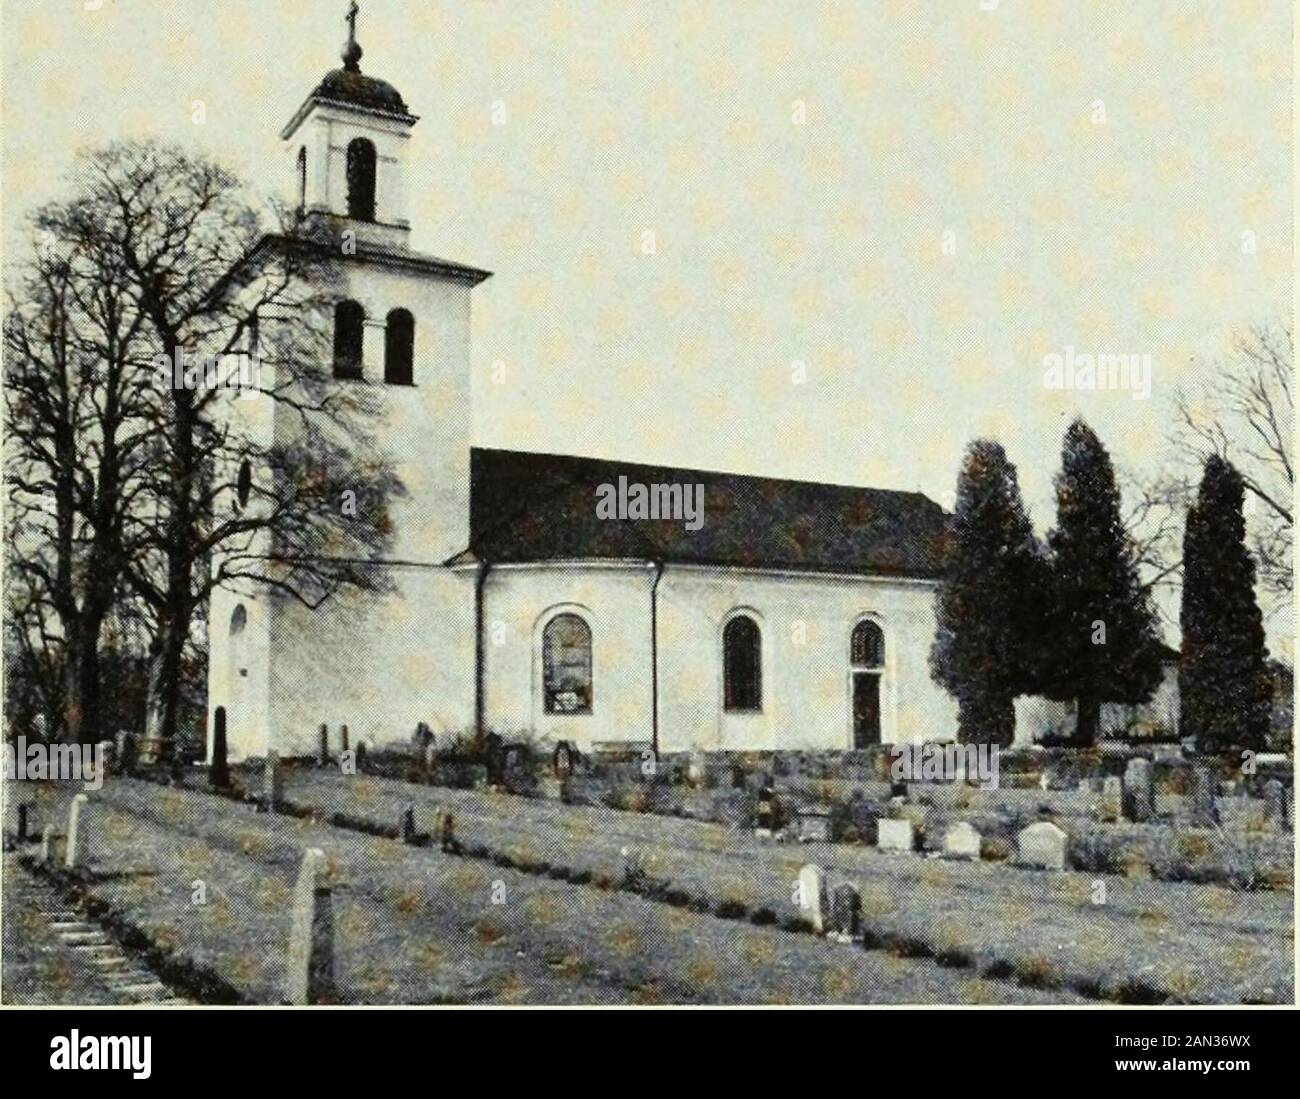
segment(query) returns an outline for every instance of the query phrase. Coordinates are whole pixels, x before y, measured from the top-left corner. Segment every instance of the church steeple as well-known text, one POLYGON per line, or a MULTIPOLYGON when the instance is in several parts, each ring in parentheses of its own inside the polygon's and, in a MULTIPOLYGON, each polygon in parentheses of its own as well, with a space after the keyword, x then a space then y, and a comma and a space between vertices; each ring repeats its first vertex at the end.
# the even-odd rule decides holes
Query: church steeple
POLYGON ((407 139, 416 121, 395 86, 360 71, 363 51, 355 35, 359 4, 352 0, 345 17, 349 35, 341 51, 343 67, 327 73, 280 134, 291 157, 295 188, 294 201, 304 219, 341 223, 356 233, 357 239, 389 247, 405 248, 410 226, 406 211, 405 163, 407 139))

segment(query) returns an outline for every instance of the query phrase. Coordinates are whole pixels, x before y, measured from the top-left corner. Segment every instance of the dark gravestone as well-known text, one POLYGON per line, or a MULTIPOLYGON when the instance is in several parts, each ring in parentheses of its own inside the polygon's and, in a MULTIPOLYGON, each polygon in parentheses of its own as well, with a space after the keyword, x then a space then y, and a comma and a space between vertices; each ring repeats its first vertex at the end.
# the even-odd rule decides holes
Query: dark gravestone
MULTIPOLYGON (((119 730, 116 736, 115 755, 116 763, 119 773, 128 774, 134 767, 137 760, 135 737, 129 730, 119 730)), ((224 716, 224 708, 220 711, 224 716)))
POLYGON ((1218 821, 1216 802, 1217 788, 1217 778, 1209 766, 1199 764, 1195 769, 1193 775, 1192 812, 1192 823, 1197 826, 1206 827, 1214 826, 1218 821))
POLYGON ((29 803, 23 803, 17 805, 17 838, 19 842, 25 842, 28 834, 28 814, 31 807, 29 803))
POLYGON ((416 835, 414 803, 407 803, 402 813, 400 824, 400 834, 401 842, 408 845, 414 843, 416 835))
POLYGON ((574 748, 566 741, 560 741, 553 752, 552 767, 555 777, 563 779, 568 777, 574 772, 575 758, 574 748))
POLYGON ((852 884, 844 883, 837 886, 832 893, 831 904, 830 931, 831 935, 844 941, 853 941, 860 935, 861 901, 858 891, 852 884))
POLYGON ((755 813, 755 829, 758 833, 770 836, 775 830, 777 826, 776 818, 775 791, 771 785, 766 785, 759 791, 755 813))
POLYGON ((494 733, 487 733, 484 742, 484 761, 487 768, 487 775, 489 784, 499 784, 502 780, 504 768, 504 755, 501 737, 494 733))
POLYGON ((461 849, 455 835, 454 818, 452 812, 445 812, 439 820, 438 835, 440 848, 444 853, 459 854, 461 849))
POLYGON ((320 765, 325 766, 330 762, 328 732, 328 726, 322 723, 319 728, 319 756, 318 761, 320 765))
POLYGON ((340 730, 340 752, 346 752, 349 750, 349 734, 348 727, 345 723, 340 730))
POLYGON ((227 790, 230 785, 230 777, 228 763, 226 717, 224 707, 218 707, 214 723, 212 754, 209 766, 209 785, 216 790, 227 790))

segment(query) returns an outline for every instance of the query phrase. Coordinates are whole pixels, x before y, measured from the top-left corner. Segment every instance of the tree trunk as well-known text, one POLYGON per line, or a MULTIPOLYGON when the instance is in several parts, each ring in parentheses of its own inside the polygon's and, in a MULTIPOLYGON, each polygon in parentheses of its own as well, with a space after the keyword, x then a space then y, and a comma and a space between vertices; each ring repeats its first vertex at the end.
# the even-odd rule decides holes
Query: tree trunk
POLYGON ((83 622, 77 624, 67 651, 67 662, 64 672, 65 693, 64 714, 64 738, 68 743, 93 744, 105 737, 100 727, 99 654, 98 650, 100 622, 83 622))
POLYGON ((177 611, 162 616, 159 626, 159 635, 151 653, 149 672, 144 743, 141 754, 143 762, 158 762, 170 759, 174 751, 178 720, 181 661, 189 624, 189 614, 177 611))

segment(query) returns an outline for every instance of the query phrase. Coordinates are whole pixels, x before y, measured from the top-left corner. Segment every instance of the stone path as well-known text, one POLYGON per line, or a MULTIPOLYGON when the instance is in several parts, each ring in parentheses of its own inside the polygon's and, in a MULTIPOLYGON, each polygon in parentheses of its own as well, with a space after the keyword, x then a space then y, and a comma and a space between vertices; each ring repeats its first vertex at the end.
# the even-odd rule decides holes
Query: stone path
POLYGON ((142 962, 131 956, 101 928, 89 920, 85 913, 67 903, 51 884, 27 871, 11 852, 4 858, 4 910, 5 936, 4 1002, 12 1004, 52 1004, 183 1005, 192 1002, 174 995, 142 962))

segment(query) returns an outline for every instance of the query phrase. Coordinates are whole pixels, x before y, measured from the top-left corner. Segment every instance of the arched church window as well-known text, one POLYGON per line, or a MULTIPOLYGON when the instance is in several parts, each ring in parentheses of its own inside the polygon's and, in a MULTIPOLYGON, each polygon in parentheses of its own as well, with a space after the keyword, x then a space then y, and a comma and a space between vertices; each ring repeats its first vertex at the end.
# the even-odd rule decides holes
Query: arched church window
POLYGON ((882 631, 874 621, 864 620, 855 627, 851 636, 851 663, 854 668, 870 670, 878 670, 884 667, 884 640, 882 631))
POLYGON ((582 618, 573 613, 561 613, 552 618, 544 628, 542 642, 544 703, 545 712, 561 714, 590 713, 592 709, 592 645, 590 628, 582 618))
POLYGON ((238 677, 247 677, 248 672, 247 665, 245 629, 247 622, 247 612, 243 604, 236 606, 232 613, 229 630, 229 655, 232 668, 238 677))
POLYGON ((729 711, 756 712, 762 710, 761 665, 761 632, 756 622, 746 615, 739 615, 728 622, 723 632, 724 708, 729 711))
POLYGON ((361 305, 354 301, 347 300, 337 303, 335 310, 334 349, 334 377, 357 379, 362 378, 362 364, 365 314, 361 305))
POLYGON ((305 213, 306 207, 307 173, 307 152, 305 146, 300 146, 297 159, 299 202, 299 214, 305 213))
POLYGON ((390 384, 413 385, 413 365, 414 319, 409 311, 399 308, 388 313, 386 324, 385 381, 390 384))
POLYGON ((375 220, 376 170, 376 152, 374 144, 366 138, 355 138, 348 145, 347 154, 348 217, 369 222, 375 220))

